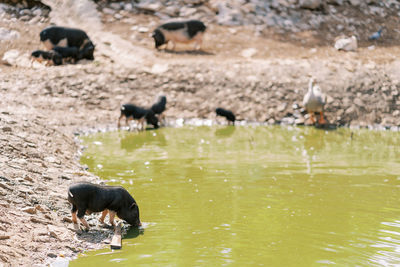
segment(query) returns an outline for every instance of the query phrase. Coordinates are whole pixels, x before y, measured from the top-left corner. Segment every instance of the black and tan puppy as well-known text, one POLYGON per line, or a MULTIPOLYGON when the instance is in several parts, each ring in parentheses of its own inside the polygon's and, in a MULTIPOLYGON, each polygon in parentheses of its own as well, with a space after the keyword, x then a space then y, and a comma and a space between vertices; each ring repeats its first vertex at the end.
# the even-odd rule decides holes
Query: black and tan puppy
POLYGON ((125 104, 121 106, 121 114, 118 120, 118 129, 120 126, 120 122, 123 117, 125 117, 126 123, 127 126, 129 124, 129 120, 133 119, 139 121, 138 124, 140 125, 140 129, 143 130, 145 129, 144 123, 145 121, 149 124, 152 124, 155 129, 159 128, 158 127, 158 120, 154 113, 151 109, 147 109, 137 106, 133 104, 125 104))
POLYGON ((235 116, 232 111, 221 108, 216 108, 216 110, 215 111, 217 116, 221 116, 225 117, 228 121, 228 124, 232 123, 234 125, 235 120, 236 120, 235 116))
POLYGON ((158 115, 158 119, 161 121, 164 117, 163 113, 166 109, 166 102, 167 104, 166 96, 162 95, 163 96, 159 96, 157 102, 151 106, 151 110, 157 115, 158 115))
POLYGON ((168 45, 170 41, 173 45, 172 50, 174 50, 176 43, 188 43, 195 42, 195 49, 198 50, 201 48, 203 37, 206 27, 202 21, 196 20, 189 20, 187 21, 179 21, 169 22, 161 25, 156 28, 153 33, 152 36, 155 42, 155 46, 157 49, 164 44, 168 45))
POLYGON ((40 40, 45 46, 48 50, 52 50, 55 46, 62 47, 76 47, 81 54, 82 58, 93 60, 94 46, 88 36, 85 32, 79 29, 70 28, 54 26, 50 27, 46 28, 40 32, 40 40))
POLYGON ((93 212, 102 212, 100 219, 100 223, 104 223, 105 216, 109 213, 110 224, 114 225, 114 219, 115 215, 126 221, 133 226, 142 226, 139 217, 139 209, 137 203, 127 190, 120 186, 104 186, 83 182, 79 182, 70 186, 68 190, 68 200, 72 205, 72 220, 75 225, 78 226, 77 217, 89 231, 89 226, 84 217, 85 214, 90 214, 93 212))
POLYGON ((95 48, 94 44, 90 41, 87 41, 80 49, 78 55, 78 59, 85 59, 94 60, 94 56, 93 55, 95 48))
POLYGON ((62 58, 72 62, 75 63, 78 59, 78 55, 79 49, 76 47, 64 47, 56 46, 51 50, 55 51, 62 56, 62 58))
POLYGON ((57 65, 61 65, 63 61, 61 55, 55 51, 51 50, 52 51, 49 51, 36 50, 31 53, 31 58, 40 62, 45 61, 46 61, 46 63, 52 62, 52 64, 57 65))

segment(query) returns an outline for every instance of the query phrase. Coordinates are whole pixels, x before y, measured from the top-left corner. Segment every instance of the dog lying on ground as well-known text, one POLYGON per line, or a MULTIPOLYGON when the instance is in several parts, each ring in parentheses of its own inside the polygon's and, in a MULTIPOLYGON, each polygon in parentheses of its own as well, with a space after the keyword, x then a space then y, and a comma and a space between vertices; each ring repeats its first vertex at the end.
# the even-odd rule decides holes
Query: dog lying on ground
POLYGON ((124 116, 126 121, 126 125, 129 125, 129 120, 138 120, 139 127, 140 131, 145 129, 145 125, 144 124, 146 120, 147 124, 152 124, 155 129, 159 128, 158 127, 158 120, 153 110, 140 107, 133 104, 125 104, 121 106, 121 114, 118 120, 118 128, 120 128, 120 121, 124 116))
POLYGON ((70 28, 54 26, 50 27, 46 28, 40 32, 40 40, 48 50, 52 50, 55 47, 67 47, 69 48, 76 47, 78 50, 77 60, 84 59, 94 60, 93 52, 95 47, 85 32, 79 29, 70 28))
POLYGON ((159 121, 160 121, 165 118, 164 117, 163 113, 166 109, 166 102, 167 104, 166 96, 162 95, 163 96, 159 96, 157 101, 156 103, 152 105, 150 109, 158 116, 159 121))
POLYGON ((231 124, 231 122, 233 126, 236 118, 232 111, 221 108, 216 108, 216 110, 215 111, 217 116, 221 116, 225 117, 228 121, 228 124, 231 124))
POLYGON ((189 20, 187 21, 181 21, 169 22, 161 25, 156 28, 153 32, 152 36, 155 42, 155 46, 157 49, 161 46, 166 44, 166 49, 169 41, 173 44, 172 50, 175 50, 175 43, 188 43, 195 42, 195 49, 199 50, 201 47, 203 36, 206 29, 204 23, 198 20, 189 20))
POLYGON ((61 55, 64 60, 70 61, 75 64, 78 59, 78 57, 79 49, 76 47, 64 47, 56 46, 51 49, 61 55))
POLYGON ((46 61, 46 64, 52 62, 53 65, 61 65, 63 62, 62 56, 57 52, 53 50, 49 51, 36 50, 31 53, 31 58, 40 62, 45 61, 46 61))

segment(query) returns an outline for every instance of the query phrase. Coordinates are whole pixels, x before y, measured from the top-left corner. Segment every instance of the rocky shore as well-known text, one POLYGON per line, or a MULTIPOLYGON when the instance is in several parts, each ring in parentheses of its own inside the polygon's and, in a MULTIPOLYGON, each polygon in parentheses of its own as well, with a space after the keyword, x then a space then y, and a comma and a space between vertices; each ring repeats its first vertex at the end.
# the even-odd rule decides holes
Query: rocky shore
MULTIPOLYGON (((15 61, 4 60, 0 66, 0 167, 0 266, 26 266, 45 265, 56 258, 71 257, 82 251, 103 246, 109 238, 111 230, 98 227, 94 215, 90 221, 97 229, 81 236, 74 235, 70 219, 69 205, 66 199, 66 188, 73 182, 82 180, 93 181, 98 179, 79 164, 80 146, 75 136, 91 129, 107 128, 115 129, 121 103, 132 102, 145 106, 150 105, 159 93, 164 93, 168 99, 167 118, 171 121, 180 118, 214 119, 214 107, 223 106, 233 110, 239 120, 269 124, 304 124, 302 101, 310 76, 314 76, 327 97, 326 116, 332 125, 372 127, 398 131, 400 124, 400 61, 396 57, 400 49, 392 44, 398 33, 388 23, 386 31, 394 34, 382 41, 363 45, 355 52, 338 52, 326 43, 338 33, 336 24, 334 32, 320 25, 312 28, 292 27, 290 32, 278 23, 273 30, 264 23, 250 23, 251 12, 241 10, 243 18, 239 24, 222 23, 222 10, 215 13, 211 4, 207 17, 198 17, 207 21, 208 30, 202 52, 185 52, 184 48, 174 51, 156 51, 149 35, 153 27, 173 9, 165 0, 153 11, 149 10, 150 1, 117 3, 98 2, 100 27, 86 29, 96 45, 95 61, 51 67, 29 62, 30 51, 40 48, 38 33, 53 20, 51 12, 59 12, 53 8, 48 14, 33 10, 46 10, 46 7, 18 7, 13 11, 0 13, 0 27, 13 34, 1 40, 0 58, 13 49, 15 61), (18 12, 30 8, 29 19, 22 19, 18 12), (325 28, 326 38, 321 37, 325 28)), ((287 10, 288 14, 302 11, 316 17, 334 8, 347 10, 349 15, 357 6, 355 1, 329 1, 314 8, 304 6, 305 1, 278 1, 288 3, 267 7, 271 10, 287 10)), ((176 1, 186 6, 168 17, 195 15, 207 6, 205 1, 176 1)), ((389 15, 397 10, 399 5, 367 1, 368 11, 376 7, 389 15)), ((372 30, 372 24, 365 23, 365 28, 361 27, 363 35, 372 30)), ((229 7, 237 6, 239 1, 223 1, 229 7)), ((378 26, 380 14, 371 17, 378 26)), ((256 7, 264 1, 248 1, 256 7)), ((208 5, 216 2, 219 9, 222 2, 207 1, 208 5)))

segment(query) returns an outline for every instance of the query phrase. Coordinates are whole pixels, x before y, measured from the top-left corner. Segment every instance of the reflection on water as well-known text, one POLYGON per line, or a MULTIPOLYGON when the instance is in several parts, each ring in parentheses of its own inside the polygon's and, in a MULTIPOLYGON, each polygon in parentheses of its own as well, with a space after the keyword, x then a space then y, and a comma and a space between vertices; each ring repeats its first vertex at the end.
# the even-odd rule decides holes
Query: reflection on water
POLYGON ((119 138, 120 136, 120 147, 128 152, 141 148, 146 145, 146 146, 153 145, 161 147, 166 146, 166 140, 164 134, 160 131, 144 131, 142 132, 137 133, 127 132, 121 132, 119 138))
POLYGON ((230 127, 199 127, 169 128, 138 133, 118 132, 96 134, 85 138, 85 143, 90 146, 81 160, 95 173, 112 184, 121 184, 133 194, 141 209, 141 219, 144 223, 145 233, 129 232, 123 241, 123 250, 110 253, 109 249, 89 253, 72 262, 70 266, 95 266, 101 264, 127 266, 139 264, 163 266, 167 265, 180 266, 262 265, 273 266, 321 266, 332 264, 350 266, 391 265, 399 262, 400 244, 400 149, 399 133, 392 132, 360 131, 351 132, 347 128, 328 132, 311 128, 283 127, 230 127))
POLYGON ((234 126, 224 126, 226 127, 219 128, 215 130, 215 136, 218 137, 230 137, 235 131, 236 127, 234 126))

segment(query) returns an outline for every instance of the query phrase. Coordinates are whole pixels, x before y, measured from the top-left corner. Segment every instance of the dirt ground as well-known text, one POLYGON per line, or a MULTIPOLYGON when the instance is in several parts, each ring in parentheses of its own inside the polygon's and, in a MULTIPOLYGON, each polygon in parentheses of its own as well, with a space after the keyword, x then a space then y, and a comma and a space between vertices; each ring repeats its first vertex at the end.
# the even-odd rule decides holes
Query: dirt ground
MULTIPOLYGON (((38 64, 26 63, 14 66, 0 65, 0 240, 0 266, 25 266, 46 265, 57 257, 72 257, 83 251, 103 246, 110 239, 111 230, 100 228, 93 217, 90 221, 95 229, 87 234, 77 235, 73 232, 66 195, 68 186, 77 180, 96 181, 95 177, 79 164, 80 148, 76 135, 100 129, 115 130, 121 103, 131 102, 144 106, 151 105, 160 93, 166 94, 168 102, 166 116, 170 122, 180 118, 215 119, 214 108, 222 106, 234 111, 238 119, 250 122, 304 124, 302 101, 310 77, 314 76, 327 96, 326 115, 331 124, 347 126, 371 126, 396 130, 400 124, 400 73, 399 46, 382 43, 366 43, 356 52, 338 52, 330 45, 321 43, 319 33, 307 32, 285 35, 264 31, 260 34, 254 26, 228 27, 209 24, 202 51, 187 52, 188 47, 179 47, 178 51, 156 51, 149 35, 159 20, 150 15, 128 15, 122 20, 114 20, 108 15, 102 15, 102 28, 91 28, 87 31, 96 45, 95 60, 49 67, 38 64)), ((49 22, 31 24, 18 20, 1 20, 0 26, 21 32, 20 39, 1 42, 0 56, 11 49, 17 49, 26 59, 32 50, 40 49, 38 34, 49 22)))

